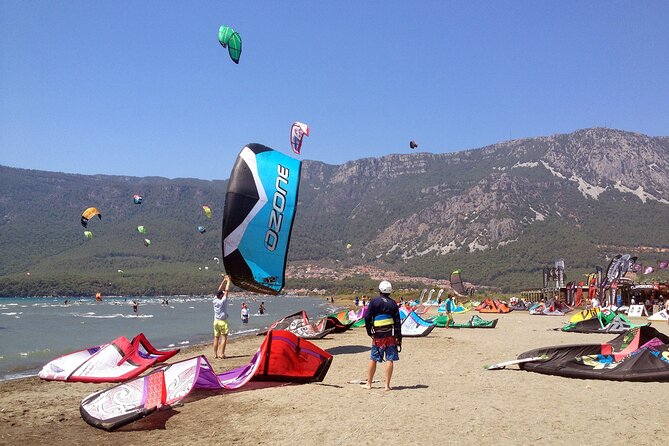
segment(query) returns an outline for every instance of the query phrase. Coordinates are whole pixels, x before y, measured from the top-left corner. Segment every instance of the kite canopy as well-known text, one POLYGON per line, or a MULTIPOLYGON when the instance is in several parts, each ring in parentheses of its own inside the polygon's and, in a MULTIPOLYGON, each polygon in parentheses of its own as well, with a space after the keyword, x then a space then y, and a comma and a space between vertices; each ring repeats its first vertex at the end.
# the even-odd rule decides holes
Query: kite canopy
POLYGON ((161 351, 153 347, 142 332, 129 341, 126 337, 122 336, 107 344, 72 353, 56 358, 45 365, 39 373, 40 379, 49 380, 79 382, 118 382, 133 378, 137 376, 156 363, 165 361, 178 353, 179 349, 161 351))
POLYGON ((201 225, 197 227, 198 232, 201 233, 205 233, 206 231, 206 227, 201 225))
POLYGON ((144 226, 141 225, 137 227, 137 231, 143 234, 146 234, 146 230, 144 226))
POLYGON ((433 330, 435 326, 434 322, 430 322, 423 319, 414 311, 411 311, 403 320, 401 326, 401 331, 402 337, 419 337, 426 336, 433 330))
POLYGON ((243 148, 237 159, 228 182, 223 219, 223 260, 225 269, 236 286, 254 292, 269 294, 278 294, 284 286, 285 265, 297 202, 300 176, 301 162, 260 144, 250 144, 243 148))
POLYGON ((139 195, 135 194, 134 196, 133 194, 133 200, 134 204, 141 204, 143 200, 143 197, 139 195))
POLYGON ((461 276, 461 272, 459 269, 453 271, 450 276, 451 286, 455 292, 459 295, 466 295, 467 291, 465 288, 464 283, 461 276))
POLYGON ((229 55, 232 60, 238 65, 242 50, 242 43, 240 35, 235 31, 233 29, 226 26, 222 26, 219 28, 219 32, 218 36, 219 42, 224 48, 228 48, 229 55))
POLYGON ((332 362, 332 355, 317 346, 286 331, 271 331, 266 337, 259 349, 248 364, 243 366, 217 375, 205 356, 199 356, 156 369, 146 375, 105 390, 94 393, 85 398, 80 405, 80 412, 83 419, 92 426, 110 431, 152 414, 158 409, 171 406, 181 401, 189 395, 193 389, 210 390, 232 390, 240 388, 252 380, 261 381, 290 382, 304 383, 322 381, 327 373, 332 362))
POLYGON ((292 149, 295 154, 300 154, 302 144, 304 136, 309 136, 310 131, 308 125, 304 124, 300 122, 294 122, 291 127, 291 131, 290 140, 292 149))
POLYGON ((202 207, 203 211, 208 219, 210 219, 212 214, 211 208, 207 205, 203 205, 202 207))
POLYGON ((146 247, 150 246, 151 244, 151 240, 145 238, 143 242, 146 247))
MULTIPOLYGON (((488 320, 481 318, 477 315, 473 315, 468 322, 464 323, 452 323, 447 327, 452 328, 495 328, 497 323, 498 319, 488 320)), ((448 320, 447 316, 441 315, 433 319, 434 324, 438 327, 446 327, 448 320)))
POLYGON ((598 311, 595 316, 575 322, 571 322, 561 328, 561 331, 583 333, 622 333, 632 328, 643 326, 648 324, 641 325, 633 324, 625 315, 616 313, 611 311, 598 311))
POLYGON ((521 369, 545 374, 588 379, 601 379, 623 381, 669 381, 669 337, 650 326, 644 326, 631 329, 619 335, 607 343, 545 347, 522 353, 517 359, 545 356, 546 360, 528 362, 520 365, 521 369))
POLYGON ((412 141, 414 140, 410 141, 409 146, 411 149, 414 149, 418 147, 418 144, 414 141, 412 141))
POLYGON ((81 218, 81 225, 85 228, 87 228, 88 220, 97 215, 100 220, 102 218, 101 214, 97 208, 93 207, 89 207, 82 213, 81 218))
MULTIPOLYGON (((268 331, 275 330, 287 330, 299 337, 305 339, 321 339, 334 330, 335 327, 327 328, 327 318, 320 319, 316 324, 310 322, 306 311, 301 310, 272 323, 269 327, 268 331)), ((261 332, 257 335, 262 335, 268 332, 261 332)))
POLYGON ((84 232, 85 237, 91 239, 89 238, 93 238, 93 233, 90 231, 87 230, 85 231, 84 232))
POLYGON ((486 298, 480 305, 475 308, 478 312, 483 313, 509 313, 510 311, 507 305, 502 302, 501 300, 497 299, 486 298))

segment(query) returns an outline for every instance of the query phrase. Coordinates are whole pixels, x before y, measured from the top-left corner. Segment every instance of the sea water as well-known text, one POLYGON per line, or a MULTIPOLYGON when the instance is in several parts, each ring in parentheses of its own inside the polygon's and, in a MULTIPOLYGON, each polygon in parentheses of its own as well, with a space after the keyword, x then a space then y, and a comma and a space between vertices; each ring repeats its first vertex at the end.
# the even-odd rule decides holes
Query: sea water
MULTIPOLYGON (((130 339, 139 333, 144 333, 153 346, 159 349, 184 347, 212 342, 213 333, 213 297, 168 296, 147 298, 104 297, 101 302, 91 298, 58 298, 0 298, 0 381, 34 375, 49 361, 59 356, 94 346, 108 343, 120 336, 130 339), (139 303, 137 315, 133 310, 133 299, 139 303)), ((338 307, 322 298, 309 297, 261 296, 249 297, 231 296, 228 307, 229 317, 230 338, 261 332, 276 320, 304 309, 313 320, 336 311, 338 307), (249 323, 243 324, 240 315, 242 302, 246 302, 249 309, 249 323), (258 309, 260 302, 264 302, 265 314, 260 316, 258 309)))

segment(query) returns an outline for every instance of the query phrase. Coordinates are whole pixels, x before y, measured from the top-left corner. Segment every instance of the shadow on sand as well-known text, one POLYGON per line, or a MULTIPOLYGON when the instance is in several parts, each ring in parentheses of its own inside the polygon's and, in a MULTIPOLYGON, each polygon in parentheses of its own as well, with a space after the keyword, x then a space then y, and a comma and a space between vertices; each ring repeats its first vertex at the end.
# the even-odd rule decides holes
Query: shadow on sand
POLYGON ((331 348, 325 350, 329 353, 333 355, 346 354, 352 354, 364 352, 370 350, 370 346, 354 345, 349 345, 345 346, 340 346, 331 348))

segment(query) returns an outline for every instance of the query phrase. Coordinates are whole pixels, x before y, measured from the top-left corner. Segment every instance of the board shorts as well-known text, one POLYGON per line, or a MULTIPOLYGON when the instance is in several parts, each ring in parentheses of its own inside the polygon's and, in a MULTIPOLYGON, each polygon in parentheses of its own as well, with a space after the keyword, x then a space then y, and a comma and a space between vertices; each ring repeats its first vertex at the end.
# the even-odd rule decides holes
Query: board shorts
POLYGON ((399 356, 395 338, 392 336, 381 338, 374 338, 371 349, 370 359, 379 362, 384 362, 384 356, 386 361, 395 361, 399 360, 399 356))
POLYGON ((214 329, 214 336, 220 336, 222 335, 227 336, 229 331, 229 329, 227 321, 223 320, 215 320, 213 325, 214 329))

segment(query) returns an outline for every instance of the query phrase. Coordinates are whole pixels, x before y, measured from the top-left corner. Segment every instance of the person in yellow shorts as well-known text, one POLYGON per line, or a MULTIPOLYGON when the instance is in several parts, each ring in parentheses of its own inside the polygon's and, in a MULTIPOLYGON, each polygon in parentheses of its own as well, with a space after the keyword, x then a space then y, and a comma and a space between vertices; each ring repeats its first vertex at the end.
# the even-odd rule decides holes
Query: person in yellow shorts
POLYGON ((213 343, 213 347, 216 358, 224 359, 227 340, 229 330, 227 321, 228 317, 227 307, 228 303, 228 293, 231 282, 229 276, 225 275, 218 289, 216 296, 213 300, 214 316, 214 321, 213 326, 214 330, 213 343))

